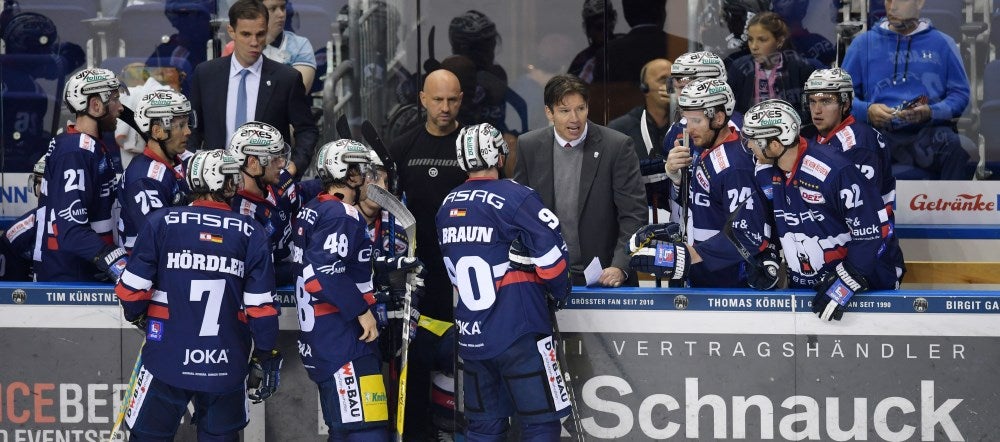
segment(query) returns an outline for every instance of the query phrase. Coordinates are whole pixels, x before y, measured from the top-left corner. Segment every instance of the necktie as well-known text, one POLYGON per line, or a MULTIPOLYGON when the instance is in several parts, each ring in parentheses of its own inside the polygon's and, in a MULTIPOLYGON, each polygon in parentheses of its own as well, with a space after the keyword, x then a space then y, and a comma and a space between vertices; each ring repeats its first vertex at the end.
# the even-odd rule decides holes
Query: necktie
POLYGON ((564 147, 567 149, 571 149, 572 148, 572 144, 569 142, 567 142, 564 147))
POLYGON ((246 78, 250 70, 244 69, 239 72, 241 77, 237 95, 235 126, 237 128, 244 124, 247 119, 247 101, 246 82, 246 78))

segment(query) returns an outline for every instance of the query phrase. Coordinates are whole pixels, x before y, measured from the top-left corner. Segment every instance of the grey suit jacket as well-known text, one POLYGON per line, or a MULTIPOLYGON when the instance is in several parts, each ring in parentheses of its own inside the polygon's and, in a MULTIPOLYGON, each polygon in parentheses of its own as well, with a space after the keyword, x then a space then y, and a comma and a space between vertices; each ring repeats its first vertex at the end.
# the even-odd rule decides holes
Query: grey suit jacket
MULTIPOLYGON (((300 177, 309 167, 318 138, 318 129, 313 118, 300 73, 293 68, 264 57, 255 110, 255 120, 267 123, 278 129, 286 141, 290 144, 290 126, 295 128, 295 140, 291 157, 297 168, 297 173, 300 177)), ((188 142, 189 149, 195 151, 202 148, 211 149, 228 147, 226 136, 226 106, 231 55, 207 61, 198 65, 193 75, 190 100, 198 118, 198 127, 193 130, 188 142)))
MULTIPOLYGON (((588 121, 587 137, 584 143, 583 163, 580 173, 580 192, 578 214, 581 257, 570 257, 571 263, 587 265, 596 255, 604 267, 612 266, 624 270, 633 284, 636 279, 629 271, 629 256, 626 250, 627 241, 636 230, 647 222, 647 211, 644 188, 640 180, 639 164, 631 138, 618 132, 588 121)), ((523 134, 518 137, 518 151, 513 179, 536 190, 540 195, 545 206, 555 210, 555 197, 552 150, 555 142, 554 130, 551 126, 523 134)), ((574 284, 578 284, 582 275, 573 274, 574 284)))

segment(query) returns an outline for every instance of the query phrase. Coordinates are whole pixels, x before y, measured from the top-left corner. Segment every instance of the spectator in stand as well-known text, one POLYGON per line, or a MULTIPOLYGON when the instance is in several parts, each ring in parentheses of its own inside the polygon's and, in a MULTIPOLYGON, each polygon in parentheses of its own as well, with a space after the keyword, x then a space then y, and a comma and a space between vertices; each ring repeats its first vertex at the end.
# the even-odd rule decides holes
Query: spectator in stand
POLYGON ((725 38, 727 46, 730 51, 724 58, 724 64, 729 65, 738 59, 750 53, 747 44, 748 37, 747 30, 749 20, 756 15, 771 10, 771 0, 722 0, 721 11, 721 18, 723 23, 731 33, 725 38))
POLYGON ((617 12, 610 1, 603 0, 585 0, 582 11, 584 33, 588 40, 588 46, 576 55, 569 66, 568 73, 575 75, 588 84, 593 81, 595 69, 604 69, 603 59, 608 53, 604 50, 607 42, 622 36, 622 34, 614 34, 614 29, 617 23, 617 12))
MULTIPOLYGON (((825 36, 812 32, 804 27, 803 21, 808 13, 810 2, 806 0, 774 0, 772 7, 772 11, 780 15, 788 25, 790 33, 789 39, 793 48, 805 59, 819 68, 827 68, 835 61, 836 49, 833 43, 825 36)), ((823 2, 813 2, 813 4, 818 6, 823 2)))
POLYGON ((659 58, 646 63, 640 72, 639 87, 644 94, 645 104, 634 108, 628 113, 610 122, 608 127, 625 134, 632 138, 642 174, 642 180, 645 186, 647 205, 651 211, 650 222, 666 221, 669 211, 657 212, 669 204, 666 200, 660 201, 657 196, 667 191, 666 178, 664 171, 664 158, 659 154, 664 138, 672 122, 670 113, 671 99, 668 89, 672 63, 668 60, 659 58))
POLYGON ((970 87, 955 40, 934 28, 929 20, 919 18, 924 0, 886 0, 885 5, 886 17, 853 41, 846 52, 843 67, 852 76, 855 93, 852 112, 855 118, 880 130, 892 155, 894 176, 899 179, 926 179, 967 180, 971 174, 967 167, 970 157, 961 145, 955 121, 968 107, 970 95, 970 87))
MULTIPOLYGON (((32 257, 36 232, 36 209, 27 212, 13 222, 9 228, 4 231, 0 231, 0 281, 33 281, 32 257)), ((42 156, 33 167, 33 172, 29 177, 29 187, 31 187, 36 198, 41 198, 41 184, 44 174, 46 156, 42 156)))
POLYGON ((728 67, 728 81, 736 97, 736 111, 743 112, 753 105, 769 99, 781 99, 793 105, 800 113, 800 119, 805 120, 809 118, 808 112, 802 108, 802 87, 809 76, 815 69, 813 65, 803 59, 794 51, 790 49, 788 28, 783 19, 773 12, 766 12, 752 16, 747 27, 749 54, 738 59, 728 67))
MULTIPOLYGON (((263 0, 269 14, 268 29, 266 38, 267 44, 263 53, 267 58, 290 66, 301 73, 306 92, 311 91, 317 68, 317 63, 312 44, 308 39, 285 29, 289 4, 286 0, 263 0)), ((234 42, 228 42, 223 50, 223 56, 229 56, 234 51, 234 42)))

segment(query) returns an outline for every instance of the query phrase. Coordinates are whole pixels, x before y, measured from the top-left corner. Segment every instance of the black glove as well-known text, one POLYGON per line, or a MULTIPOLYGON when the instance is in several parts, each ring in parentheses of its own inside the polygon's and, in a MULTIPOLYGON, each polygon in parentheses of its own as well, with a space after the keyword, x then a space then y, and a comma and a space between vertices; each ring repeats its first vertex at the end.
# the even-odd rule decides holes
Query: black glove
POLYGON ((650 243, 636 251, 631 256, 629 265, 635 271, 647 273, 673 280, 686 280, 690 269, 690 259, 685 243, 661 241, 653 239, 650 243))
POLYGON ((780 265, 780 259, 776 251, 769 247, 756 256, 756 265, 751 265, 746 262, 741 263, 744 268, 749 286, 757 290, 771 290, 777 285, 780 265))
POLYGON ((147 317, 146 313, 142 313, 137 317, 129 321, 131 324, 144 333, 148 332, 147 331, 147 317))
POLYGON ((658 155, 652 157, 640 160, 640 170, 642 177, 642 182, 645 184, 649 184, 661 182, 667 179, 666 171, 665 167, 666 163, 664 158, 658 155))
POLYGON ((374 274, 374 282, 379 286, 390 286, 390 274, 399 271, 408 270, 423 266, 422 262, 417 257, 390 257, 380 256, 375 259, 373 266, 374 274))
POLYGON ((812 309, 821 319, 830 320, 841 320, 847 304, 852 296, 857 293, 867 291, 869 287, 867 280, 848 263, 844 261, 836 265, 834 270, 825 274, 815 287, 817 293, 813 300, 812 309))
POLYGON ((248 389, 254 389, 254 391, 248 391, 248 398, 252 400, 255 404, 263 401, 268 398, 276 392, 280 383, 280 370, 282 366, 283 359, 280 351, 276 349, 268 351, 255 351, 251 359, 249 367, 250 371, 247 383, 248 389))
POLYGON ((666 223, 652 224, 641 227, 633 234, 628 243, 629 250, 626 251, 630 254, 634 253, 655 240, 670 242, 683 242, 680 236, 680 225, 672 222, 666 223))
POLYGON ((511 243, 509 250, 509 254, 510 268, 514 270, 518 270, 530 273, 534 273, 536 269, 529 252, 519 237, 511 243))
POLYGON ((92 260, 97 268, 109 278, 113 283, 117 283, 125 269, 128 261, 128 256, 124 248, 108 245, 92 260))

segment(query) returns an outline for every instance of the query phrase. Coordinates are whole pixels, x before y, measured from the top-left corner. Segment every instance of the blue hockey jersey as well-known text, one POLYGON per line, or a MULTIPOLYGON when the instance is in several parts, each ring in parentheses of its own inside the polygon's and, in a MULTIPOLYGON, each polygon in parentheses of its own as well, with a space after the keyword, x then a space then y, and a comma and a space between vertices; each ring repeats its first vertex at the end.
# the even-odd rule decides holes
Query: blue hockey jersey
POLYGON ((766 218, 767 214, 762 195, 755 182, 753 157, 742 146, 737 132, 733 132, 722 144, 707 150, 699 150, 694 158, 689 186, 689 213, 687 221, 688 243, 693 246, 704 261, 692 266, 689 276, 692 287, 747 287, 746 275, 741 273, 740 269, 743 259, 733 244, 721 233, 733 212, 740 210, 742 220, 739 226, 743 233, 740 240, 747 249, 760 251, 768 245, 765 239, 769 236, 766 218))
POLYGON ((66 132, 54 138, 51 145, 41 188, 40 207, 46 208, 36 216, 36 222, 42 233, 40 248, 40 263, 34 263, 38 281, 65 281, 69 282, 96 281, 98 274, 102 274, 94 264, 94 259, 105 247, 113 244, 113 232, 115 225, 112 214, 112 208, 117 195, 116 177, 118 173, 106 146, 100 141, 69 126, 66 132))
POLYGON ((548 311, 546 292, 560 300, 569 295, 570 283, 568 278, 567 247, 562 237, 558 219, 553 212, 544 207, 539 196, 531 189, 511 180, 469 179, 446 196, 436 216, 437 235, 450 280, 459 291, 459 302, 455 312, 455 325, 458 332, 459 355, 469 359, 485 359, 495 357, 506 349, 518 338, 529 333, 551 334, 552 326, 548 311), (509 246, 519 236, 529 252, 537 270, 533 273, 510 269, 509 246))
POLYGON ((36 212, 32 210, 22 215, 0 236, 0 281, 31 281, 33 248, 36 234, 35 222, 36 212))
POLYGON ((263 226, 270 240, 270 247, 274 258, 276 276, 279 284, 291 284, 294 278, 294 270, 290 259, 291 249, 292 220, 301 205, 296 183, 293 176, 285 170, 281 170, 277 185, 267 185, 267 194, 264 198, 244 191, 239 191, 233 198, 231 202, 233 209, 239 213, 252 216, 263 226))
POLYGON ((299 325, 299 352, 310 378, 317 382, 325 381, 344 364, 361 356, 377 353, 377 342, 367 343, 358 339, 363 331, 357 318, 374 303, 371 260, 372 246, 365 220, 356 208, 327 193, 321 193, 298 212, 294 225, 292 258, 297 268, 295 288, 299 325))
POLYGON ((136 236, 145 225, 150 214, 161 208, 185 204, 189 191, 185 182, 183 166, 185 159, 193 155, 187 152, 175 158, 175 166, 171 167, 166 161, 147 147, 142 155, 136 156, 131 162, 124 173, 118 198, 121 209, 121 218, 118 223, 120 245, 130 252, 134 245, 136 236))
POLYGON ((878 188, 890 218, 890 222, 894 222, 894 216, 893 212, 895 203, 896 181, 891 168, 892 163, 890 151, 887 149, 880 133, 867 124, 856 121, 853 116, 848 116, 825 137, 818 134, 815 140, 810 140, 813 144, 831 147, 836 151, 840 152, 860 170, 864 176, 878 188))
POLYGON ((125 271, 116 287, 116 292, 123 306, 125 318, 131 321, 145 313, 148 319, 146 341, 142 351, 143 364, 159 379, 175 387, 208 392, 231 391, 246 380, 252 339, 256 348, 265 352, 275 348, 278 331, 278 312, 273 300, 274 284, 272 264, 263 228, 250 217, 233 213, 226 203, 197 201, 190 206, 174 207, 154 212, 139 235, 125 271))
POLYGON ((903 258, 897 242, 892 240, 894 233, 888 214, 878 190, 851 162, 842 156, 800 138, 798 157, 791 172, 786 174, 775 166, 758 168, 758 182, 770 182, 770 188, 764 191, 772 195, 775 219, 775 237, 779 239, 788 265, 789 285, 793 288, 811 288, 840 262, 846 260, 867 279, 872 290, 896 289, 903 272, 903 258))

